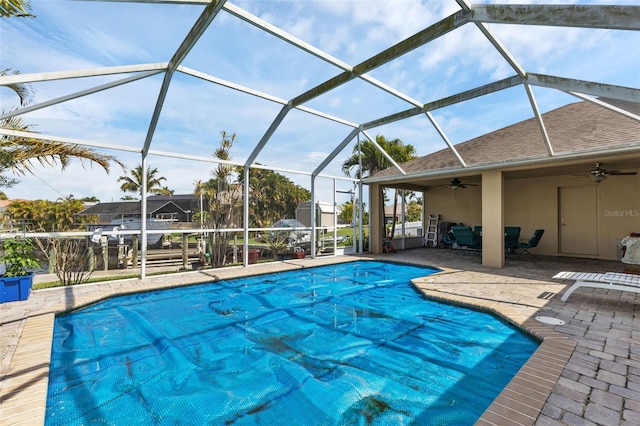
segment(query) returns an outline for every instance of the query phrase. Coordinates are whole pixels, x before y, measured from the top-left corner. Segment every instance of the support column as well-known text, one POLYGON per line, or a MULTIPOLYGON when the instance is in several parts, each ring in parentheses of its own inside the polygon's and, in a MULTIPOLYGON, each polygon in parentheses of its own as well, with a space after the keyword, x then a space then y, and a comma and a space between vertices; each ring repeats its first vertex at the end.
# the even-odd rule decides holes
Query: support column
POLYGON ((504 267, 504 204, 503 195, 504 189, 502 172, 493 170, 482 173, 482 266, 499 267, 504 267))
POLYGON ((384 199, 381 186, 378 184, 371 184, 369 187, 369 193, 370 215, 369 222, 370 224, 369 251, 374 254, 378 254, 382 253, 383 239, 385 238, 384 231, 384 206, 383 208, 384 199))

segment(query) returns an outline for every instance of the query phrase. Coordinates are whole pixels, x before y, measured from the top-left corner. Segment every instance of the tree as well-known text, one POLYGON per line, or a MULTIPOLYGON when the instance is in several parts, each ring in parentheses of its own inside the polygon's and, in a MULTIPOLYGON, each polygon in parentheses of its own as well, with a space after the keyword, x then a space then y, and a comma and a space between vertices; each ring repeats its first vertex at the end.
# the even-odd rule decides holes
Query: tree
MULTIPOLYGON (((236 167, 224 163, 220 163, 211 173, 213 177, 207 182, 196 182, 195 195, 201 195, 208 200, 208 214, 203 216, 203 222, 206 218, 207 228, 220 229, 237 227, 241 225, 242 217, 242 186, 237 180, 238 172, 236 167)), ((223 266, 226 262, 226 251, 228 242, 232 235, 226 232, 210 234, 208 241, 208 250, 211 255, 211 262, 214 267, 223 266)), ((220 146, 214 151, 213 157, 229 162, 232 158, 230 151, 237 138, 236 134, 221 131, 220 146)))
POLYGON ((422 208, 421 201, 414 200, 410 200, 407 206, 407 221, 410 222, 420 221, 422 217, 422 208))
POLYGON ((100 200, 95 196, 87 196, 79 199, 80 201, 85 202, 100 202, 100 200))
MULTIPOLYGON (((310 199, 310 191, 294 183, 286 177, 276 172, 269 170, 256 168, 251 170, 249 174, 249 183, 250 201, 249 205, 250 213, 250 227, 266 227, 283 218, 291 218, 295 217, 295 212, 299 204, 310 199)), ((244 175, 242 167, 239 171, 239 183, 244 184, 244 175)))
MULTIPOLYGON (((18 226, 26 231, 45 232, 58 232, 84 230, 85 225, 96 218, 89 216, 78 217, 77 213, 84 210, 84 203, 70 195, 53 202, 46 200, 24 201, 16 201, 10 204, 4 214, 9 217, 13 226, 18 226)), ((89 266, 89 254, 86 238, 64 238, 36 238, 35 242, 51 265, 62 285, 70 285, 87 281, 93 272, 89 266)))
MULTIPOLYGON (((131 176, 120 176, 117 181, 122 183, 120 187, 123 192, 142 194, 142 184, 143 176, 142 167, 139 163, 131 172, 131 176)), ((159 172, 157 168, 153 168, 147 167, 146 174, 146 186, 148 194, 168 195, 172 195, 173 191, 169 190, 167 187, 163 187, 162 184, 167 178, 157 175, 159 172)))
MULTIPOLYGON (((358 178, 362 178, 392 166, 389 161, 371 141, 367 140, 360 143, 360 147, 355 146, 352 155, 343 162, 342 167, 342 171, 348 176, 353 175, 358 178)), ((402 163, 408 161, 417 157, 415 148, 409 144, 405 145, 400 139, 387 140, 383 135, 376 135, 376 142, 392 159, 398 163, 402 163)), ((398 191, 396 188, 394 198, 394 204, 393 221, 391 231, 391 239, 395 233, 398 199, 398 191)))
MULTIPOLYGON (((27 105, 31 100, 33 96, 33 91, 30 85, 20 83, 5 86, 14 92, 18 96, 20 101, 20 105, 27 105)), ((14 70, 10 68, 0 69, 0 76, 4 76, 17 75, 21 73, 17 70, 14 70)))
MULTIPOLYGON (((0 187, 11 187, 20 181, 5 175, 5 171, 10 171, 15 175, 34 174, 33 163, 50 166, 59 165, 63 171, 73 158, 97 164, 108 173, 112 162, 122 165, 115 157, 98 153, 94 150, 76 145, 38 139, 28 137, 0 135, 0 187)), ((25 132, 30 131, 30 125, 25 123, 21 117, 15 116, 0 120, 0 127, 7 129, 25 132)), ((6 86, 19 97, 21 105, 26 105, 31 99, 33 93, 29 85, 19 84, 6 86)), ((11 69, 1 69, 0 74, 4 76, 19 74, 11 69)))
POLYGON ((354 208, 353 203, 352 201, 348 201, 343 204, 342 205, 340 209, 340 213, 339 217, 342 223, 349 224, 351 224, 353 219, 354 208))
POLYGON ((7 207, 5 214, 12 222, 13 226, 19 226, 27 231, 36 232, 60 232, 78 230, 83 230, 85 224, 90 222, 92 218, 88 217, 79 218, 75 215, 86 208, 81 200, 77 200, 72 196, 68 196, 57 200, 56 202, 45 200, 21 201, 15 201, 7 207))
POLYGON ((35 17, 28 12, 31 8, 29 0, 0 0, 0 17, 6 17, 4 18, 15 17, 35 17))

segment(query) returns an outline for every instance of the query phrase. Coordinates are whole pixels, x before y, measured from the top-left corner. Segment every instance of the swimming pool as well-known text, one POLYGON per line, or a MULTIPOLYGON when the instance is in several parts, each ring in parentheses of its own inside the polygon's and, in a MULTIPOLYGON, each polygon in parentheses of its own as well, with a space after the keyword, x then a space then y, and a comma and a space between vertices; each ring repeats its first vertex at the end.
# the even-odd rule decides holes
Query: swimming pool
POLYGON ((410 285, 410 279, 434 273, 433 269, 379 262, 362 261, 119 297, 55 319, 46 420, 47 425, 100 424, 179 424, 190 425, 213 424, 334 425, 341 424, 473 424, 536 349, 538 342, 488 314, 428 301, 410 285))

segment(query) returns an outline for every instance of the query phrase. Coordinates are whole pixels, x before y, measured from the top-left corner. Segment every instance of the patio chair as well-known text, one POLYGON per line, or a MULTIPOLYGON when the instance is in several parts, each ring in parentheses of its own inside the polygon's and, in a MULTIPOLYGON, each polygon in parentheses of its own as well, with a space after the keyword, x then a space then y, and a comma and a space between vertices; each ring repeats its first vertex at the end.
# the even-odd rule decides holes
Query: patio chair
POLYGON ((506 253, 513 253, 517 247, 520 235, 521 228, 513 226, 506 226, 504 229, 505 240, 505 244, 504 248, 506 253))
POLYGON ((482 248, 482 241, 480 235, 474 233, 470 226, 452 226, 451 231, 455 238, 456 243, 460 249, 467 250, 480 251, 482 248))
POLYGON ((527 243, 519 243, 515 245, 514 250, 519 256, 525 253, 530 254, 529 249, 536 247, 544 233, 544 229, 536 229, 533 235, 527 243))
POLYGON ((442 235, 441 238, 441 247, 451 248, 456 241, 454 236, 452 232, 448 230, 448 232, 442 235))
POLYGON ((603 289, 625 291, 629 292, 640 293, 640 275, 611 272, 602 273, 568 272, 560 272, 553 277, 555 279, 566 279, 575 281, 573 285, 565 292, 561 298, 564 303, 574 291, 581 287, 601 288, 603 289))

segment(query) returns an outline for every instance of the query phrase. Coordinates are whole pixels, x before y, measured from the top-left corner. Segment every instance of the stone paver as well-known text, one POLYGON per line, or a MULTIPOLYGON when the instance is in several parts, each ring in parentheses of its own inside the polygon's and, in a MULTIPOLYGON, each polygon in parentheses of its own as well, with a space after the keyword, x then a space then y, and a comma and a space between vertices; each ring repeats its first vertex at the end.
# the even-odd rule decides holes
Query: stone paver
POLYGON ((0 364, 0 425, 42 424, 44 420, 50 349, 55 314, 116 295, 249 275, 253 275, 362 258, 385 259, 440 267, 445 272, 418 280, 414 283, 427 297, 491 312, 531 333, 542 341, 540 347, 477 423, 484 425, 518 424, 529 425, 593 425, 640 424, 640 345, 634 342, 640 337, 640 326, 637 322, 638 295, 600 289, 579 289, 564 304, 557 295, 572 283, 555 281, 550 278, 561 270, 591 272, 622 271, 622 263, 616 262, 530 256, 507 260, 504 268, 488 268, 481 266, 479 256, 461 256, 441 249, 415 249, 384 256, 332 257, 256 265, 246 268, 230 268, 107 282, 96 284, 34 291, 28 301, 0 304, 0 346, 2 353, 0 364), (553 326, 535 321, 539 315, 563 320, 565 324, 553 326))

